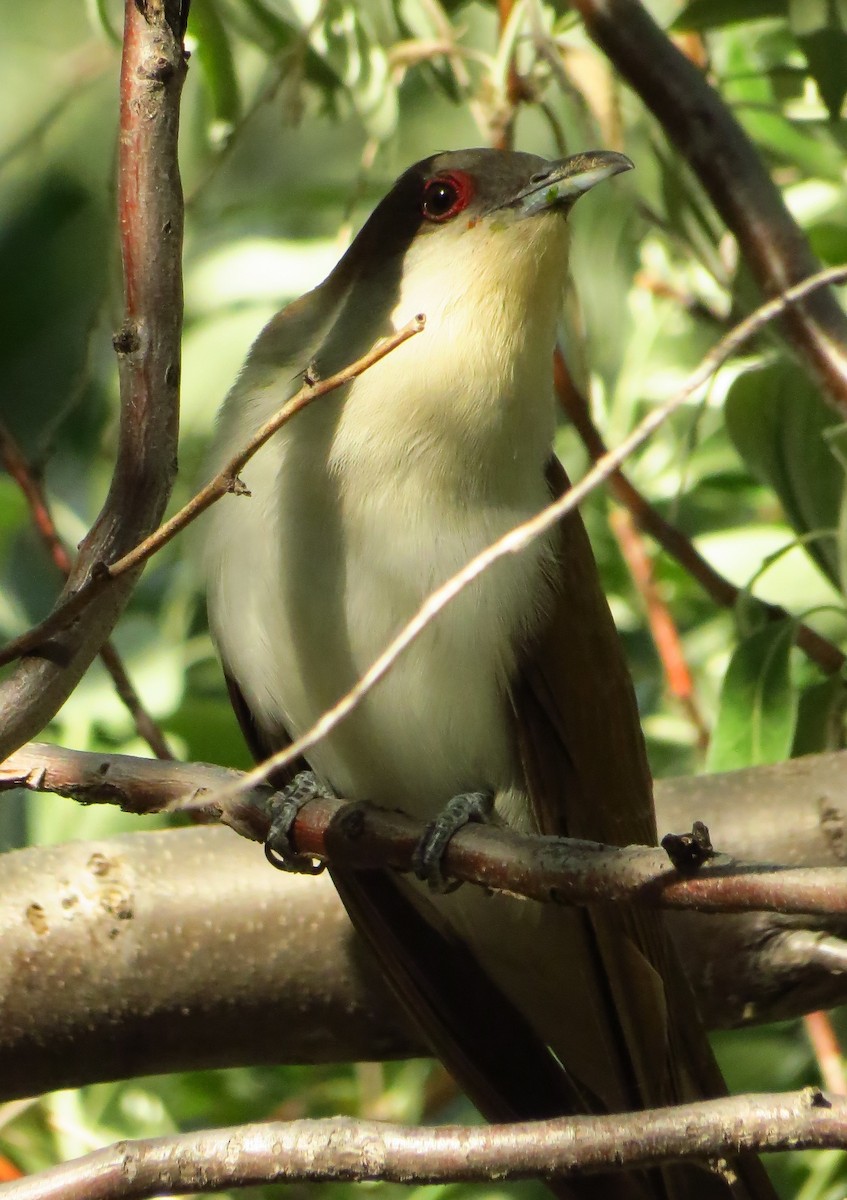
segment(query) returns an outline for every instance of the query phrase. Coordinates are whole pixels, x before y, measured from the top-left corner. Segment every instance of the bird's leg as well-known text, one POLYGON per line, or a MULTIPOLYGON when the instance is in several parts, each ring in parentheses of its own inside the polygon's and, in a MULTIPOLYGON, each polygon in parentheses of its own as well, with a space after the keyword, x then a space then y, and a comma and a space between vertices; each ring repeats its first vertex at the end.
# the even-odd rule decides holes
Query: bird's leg
POLYGON ((486 792, 474 792, 455 795, 426 828, 414 852, 413 859, 413 869, 418 878, 427 882, 432 890, 441 893, 454 890, 460 884, 446 882, 441 869, 444 854, 450 840, 457 831, 470 822, 486 823, 494 812, 494 794, 486 792))
POLYGON ((274 794, 269 803, 271 823, 264 845, 265 855, 269 862, 278 869, 294 873, 316 875, 324 870, 325 864, 320 860, 296 853, 291 842, 291 832, 299 810, 311 799, 332 797, 332 793, 311 770, 300 771, 289 784, 274 794))

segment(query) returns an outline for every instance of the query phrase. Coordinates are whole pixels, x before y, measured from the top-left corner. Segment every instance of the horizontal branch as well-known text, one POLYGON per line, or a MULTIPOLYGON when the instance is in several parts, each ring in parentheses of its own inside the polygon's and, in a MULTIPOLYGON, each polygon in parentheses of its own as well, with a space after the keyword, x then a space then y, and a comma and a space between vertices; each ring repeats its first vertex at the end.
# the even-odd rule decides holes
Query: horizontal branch
POLYGON ((669 1161, 701 1161, 753 1151, 847 1148, 847 1100, 826 1097, 814 1088, 795 1093, 737 1097, 636 1113, 487 1126, 414 1127, 341 1118, 262 1123, 117 1144, 3 1187, 3 1200, 125 1200, 275 1183, 391 1181, 401 1183, 487 1182, 533 1178, 563 1178, 646 1167, 669 1161))
MULTIPOLYGON (((368 950, 354 930, 329 879, 282 874, 267 867, 260 848, 220 827, 191 827, 26 849, 3 856, 0 926, 6 931, 0 981, 0 1102, 52 1090, 141 1075, 274 1063, 311 1064, 418 1057, 428 1053, 392 996, 368 950)), ((713 1028, 788 1018, 847 999, 847 921, 762 914, 711 916, 681 911, 666 916, 706 1024, 713 1028)))
MULTIPOLYGON (((497 826, 469 825, 452 837, 444 857, 444 874, 450 878, 547 902, 583 904, 604 900, 713 913, 755 911, 827 915, 847 915, 847 867, 809 868, 737 862, 724 855, 716 856, 693 872, 676 870, 663 850, 651 847, 612 847, 579 840, 521 835, 497 826)), ((116 803, 129 811, 191 811, 211 820, 220 820, 253 840, 264 840, 269 829, 268 801, 272 793, 266 786, 242 794, 240 773, 191 764, 161 764, 133 758, 66 751, 33 743, 0 765, 0 786, 18 786, 75 795, 88 802, 116 803), (221 806, 217 798, 227 791, 237 797, 221 806), (230 781, 222 787, 208 784, 224 779, 230 781)), ((310 800, 299 812, 292 832, 299 853, 324 860, 336 859, 359 869, 385 865, 408 873, 424 825, 401 813, 329 797, 310 800)))
MULTIPOLYGON (((219 827, 192 827, 25 849, 2 857, 0 927, 7 931, 0 973, 0 1101, 57 1088, 154 1073, 267 1063, 319 1063, 417 1056, 426 1053, 388 993, 367 950, 356 935, 329 880, 283 875, 266 866, 260 847, 219 827), (179 926, 180 955, 173 955, 173 930, 179 926)), ((847 1000, 847 919, 753 913, 716 916, 683 910, 665 914, 708 1027, 728 1027, 790 1017, 847 1000)), ((708 822, 716 841, 741 857, 759 855, 811 866, 843 863, 847 754, 834 753, 729 774, 665 781, 656 788, 659 828, 681 828, 695 816, 708 822)), ((229 776, 220 768, 70 752, 54 746, 28 746, 16 756, 16 771, 0 767, 0 778, 38 788, 128 801, 125 806, 144 813, 194 789, 210 791, 229 776)))

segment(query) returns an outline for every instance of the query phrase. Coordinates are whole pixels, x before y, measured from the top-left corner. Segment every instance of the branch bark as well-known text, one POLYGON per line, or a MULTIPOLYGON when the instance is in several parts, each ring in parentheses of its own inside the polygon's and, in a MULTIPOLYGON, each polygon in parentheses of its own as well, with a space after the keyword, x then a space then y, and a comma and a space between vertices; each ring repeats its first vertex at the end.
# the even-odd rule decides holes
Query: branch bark
MULTIPOLYGON (((121 419, 118 455, 110 490, 100 515, 81 546, 79 558, 58 604, 81 588, 98 567, 119 557, 155 529, 165 508, 176 467, 176 456, 182 310, 181 257, 183 214, 177 159, 179 99, 185 72, 182 38, 185 9, 175 0, 125 0, 126 25, 121 77, 118 202, 124 277, 125 320, 115 340, 121 376, 121 419)), ((103 590, 71 626, 62 630, 0 685, 0 711, 3 717, 0 756, 4 756, 39 731, 56 712, 105 642, 131 591, 137 573, 131 573, 103 590)))
MULTIPOLYGON (((29 509, 33 525, 56 569, 67 579, 73 568, 73 558, 58 533, 42 484, 5 422, 0 421, 0 460, 21 491, 29 509)), ((107 640, 100 649, 100 657, 114 684, 119 697, 131 714, 137 732, 148 744, 156 757, 168 759, 173 757, 163 733, 143 704, 113 642, 107 640)))
POLYGON ((827 1098, 815 1088, 796 1093, 737 1097, 636 1113, 505 1125, 412 1127, 340 1118, 263 1123, 133 1142, 125 1141, 4 1187, 4 1200, 120 1200, 274 1183, 380 1180, 404 1183, 487 1182, 533 1178, 566 1178, 684 1160, 701 1162, 747 1151, 847 1148, 847 1101, 827 1098))

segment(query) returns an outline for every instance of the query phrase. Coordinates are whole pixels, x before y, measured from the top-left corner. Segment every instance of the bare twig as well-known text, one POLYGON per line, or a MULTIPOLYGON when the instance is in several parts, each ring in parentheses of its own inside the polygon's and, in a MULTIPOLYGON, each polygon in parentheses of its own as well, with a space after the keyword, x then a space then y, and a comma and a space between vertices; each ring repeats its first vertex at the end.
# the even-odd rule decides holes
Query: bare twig
POLYGON ((393 334, 379 342, 364 356, 327 379, 307 383, 272 417, 265 423, 242 449, 185 505, 172 517, 123 556, 108 565, 102 563, 83 586, 45 620, 0 650, 0 665, 28 652, 36 651, 55 631, 67 625, 112 581, 137 570, 155 553, 166 545, 183 529, 223 496, 239 490, 238 474, 250 459, 272 436, 305 407, 354 379, 425 327, 425 318, 421 313, 393 334))
MULTIPOLYGON (((719 573, 699 552, 688 537, 674 525, 665 519, 622 470, 616 469, 609 477, 609 489, 618 501, 628 510, 639 527, 646 532, 697 581, 716 604, 729 608, 734 607, 742 591, 719 573)), ((554 357, 554 376, 559 400, 592 459, 596 461, 604 458, 609 452, 601 434, 591 417, 587 402, 574 385, 559 349, 554 357)), ((847 659, 838 647, 805 623, 796 622, 796 643, 809 658, 830 675, 841 670, 847 659)), ((785 608, 762 601, 762 608, 772 620, 782 620, 789 616, 785 608)))
MULTIPOLYGON (((164 509, 175 473, 182 304, 181 277, 182 207, 177 161, 179 96, 185 72, 182 40, 184 11, 175 0, 126 1, 124 53, 122 58, 118 201, 125 288, 125 323, 116 340, 120 363, 122 408, 118 455, 110 491, 102 511, 86 539, 58 606, 79 590, 99 562, 117 559, 154 529, 164 509)), ((99 593, 73 624, 56 631, 39 655, 26 658, 0 686, 0 709, 3 718, 0 756, 25 742, 53 716, 101 648, 129 596, 135 577, 132 572, 99 593)))
POLYGON ((810 1088, 796 1093, 741 1096, 635 1113, 561 1118, 550 1121, 481 1126, 412 1127, 342 1118, 264 1123, 118 1144, 1 1188, 5 1200, 119 1200, 274 1183, 369 1180, 432 1183, 578 1177, 584 1174, 644 1167, 671 1160, 703 1161, 745 1152, 847 1147, 847 1103, 810 1088))
MULTIPOLYGON (((818 264, 802 231, 793 219, 748 136, 700 70, 668 38, 638 0, 574 0, 587 31, 652 112, 695 173, 737 241, 746 262, 765 297, 779 293, 817 270, 818 264)), ((780 327, 840 412, 847 411, 847 319, 834 295, 825 292, 786 312, 780 327)))
POLYGON ((787 309, 821 287, 847 279, 847 266, 842 265, 820 272, 763 305, 739 323, 710 350, 683 386, 668 400, 649 413, 619 446, 598 460, 589 472, 558 499, 530 519, 515 527, 477 555, 427 598, 412 618, 352 688, 305 732, 282 750, 265 760, 245 776, 242 784, 232 793, 217 798, 222 803, 242 789, 248 789, 268 778, 272 772, 308 755, 308 751, 345 719, 388 672, 399 657, 450 602, 495 562, 508 555, 521 552, 535 539, 550 529, 618 468, 640 446, 693 394, 708 381, 718 368, 750 338, 787 309))
MULTIPOLYGON (((28 505, 33 523, 57 570, 67 579, 72 569, 72 559, 57 530, 42 487, 22 449, 4 422, 0 421, 0 460, 9 474, 18 485, 28 505)), ((133 685, 117 650, 111 641, 106 641, 100 652, 100 656, 115 685, 118 695, 132 716, 136 730, 159 758, 168 759, 173 757, 163 733, 145 707, 133 685)))

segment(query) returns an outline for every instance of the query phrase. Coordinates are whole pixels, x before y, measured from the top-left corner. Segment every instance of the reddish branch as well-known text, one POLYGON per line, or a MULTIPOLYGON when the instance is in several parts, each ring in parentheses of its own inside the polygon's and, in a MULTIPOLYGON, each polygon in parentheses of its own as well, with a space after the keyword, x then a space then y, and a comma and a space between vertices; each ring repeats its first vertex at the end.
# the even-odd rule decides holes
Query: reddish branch
POLYGON ((276 1183, 390 1181, 404 1183, 486 1182, 534 1178, 563 1178, 642 1167, 675 1160, 703 1161, 741 1153, 847 1147, 847 1102, 808 1089, 797 1093, 737 1097, 635 1113, 486 1126, 411 1127, 343 1118, 263 1123, 117 1144, 5 1187, 4 1200, 119 1200, 276 1183))
MULTIPOLYGON (((774 295, 819 269, 805 236, 788 211, 755 148, 722 99, 692 62, 674 45, 637 0, 573 0, 589 34, 649 108, 692 169, 736 239, 753 276, 766 297, 774 295)), ((847 319, 833 293, 823 291, 785 313, 780 327, 840 412, 847 412, 847 319)))
POLYGON ((822 1010, 805 1015, 804 1025, 818 1065, 824 1085, 833 1094, 843 1096, 847 1095, 847 1075, 845 1077, 844 1060, 839 1041, 829 1015, 822 1010))
MULTIPOLYGON (((176 465, 182 300, 181 270, 182 202, 177 160, 179 98, 185 71, 182 37, 186 5, 160 0, 126 0, 124 48, 121 73, 118 203, 124 278, 125 318, 115 343, 119 358, 121 385, 121 419, 117 462, 105 506, 81 547, 80 555, 58 605, 81 588, 100 563, 114 561, 144 539, 158 524, 169 496, 176 465)), ((0 687, 3 733, 0 754, 5 754, 27 740, 53 716, 101 648, 128 598, 138 572, 131 572, 93 597, 73 624, 61 628, 34 654, 22 661, 0 687)))
MULTIPOLYGON (((72 569, 72 558, 58 533, 47 500, 40 482, 17 441, 4 423, 0 420, 0 460, 23 494, 30 511, 33 524, 58 571, 67 579, 72 569)), ((119 696, 132 716, 137 732, 148 744, 157 757, 167 759, 173 757, 163 734, 152 717, 146 710, 128 674, 117 650, 111 641, 106 641, 100 652, 101 660, 112 678, 119 696)))
POLYGON ((637 525, 627 509, 618 509, 610 514, 610 524, 637 590, 644 604, 652 637, 670 692, 684 709, 696 731, 698 746, 705 751, 709 740, 709 731, 696 700, 693 681, 684 653, 680 636, 669 608, 662 597, 654 575, 653 567, 637 525))
MULTIPOLYGON (((426 1052, 406 1026, 354 932, 328 879, 288 876, 265 865, 260 846, 208 825, 28 849, 6 857, 0 911, 7 960, 18 964, 0 1001, 0 1100, 104 1080, 153 1073, 272 1062, 317 1063, 406 1057, 426 1052), (180 953, 173 955, 174 929, 178 928, 180 953), (56 993, 57 977, 68 985, 56 993)), ((754 912, 723 917, 682 910, 665 914, 706 1020, 712 1029, 787 1018, 844 1001, 847 984, 847 918, 792 917, 754 912)), ((842 865, 847 788, 844 754, 835 753, 729 774, 660 782, 656 793, 659 828, 683 829, 693 813, 710 824, 716 843, 742 857, 823 868, 842 865)), ((73 752, 54 746, 30 745, 0 769, 0 779, 27 786, 116 802, 143 813, 193 791, 207 795, 235 776, 220 768, 73 752)))

